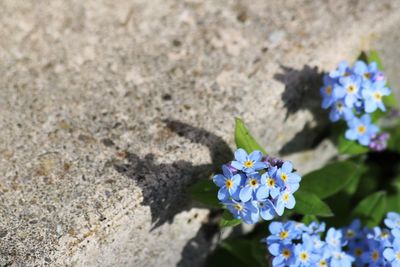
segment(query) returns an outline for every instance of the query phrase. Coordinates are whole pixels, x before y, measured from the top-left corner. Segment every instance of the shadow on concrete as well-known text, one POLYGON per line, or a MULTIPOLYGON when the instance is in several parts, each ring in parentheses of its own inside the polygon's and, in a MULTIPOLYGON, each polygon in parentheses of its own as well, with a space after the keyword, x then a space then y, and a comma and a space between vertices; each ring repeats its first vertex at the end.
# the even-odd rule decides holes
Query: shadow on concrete
POLYGON ((286 155, 314 148, 324 139, 328 133, 329 121, 327 112, 321 108, 321 98, 319 90, 322 85, 323 73, 318 71, 318 67, 312 67, 305 65, 302 69, 298 70, 285 66, 281 66, 282 72, 274 75, 274 79, 284 84, 285 88, 281 98, 286 109, 286 120, 290 116, 300 111, 308 110, 312 115, 314 119, 313 123, 306 123, 301 131, 296 134, 289 142, 283 145, 279 153, 282 155, 286 155))
POLYGON ((184 161, 179 161, 168 164, 158 163, 152 154, 148 154, 143 159, 132 152, 128 152, 126 158, 125 162, 115 162, 114 167, 118 172, 123 174, 129 178, 136 181, 137 185, 142 189, 144 199, 142 204, 150 207, 152 216, 153 230, 167 222, 171 223, 175 215, 185 210, 189 210, 193 205, 188 197, 185 193, 186 187, 200 179, 208 179, 212 173, 220 171, 221 165, 232 159, 232 153, 227 143, 221 138, 203 129, 189 125, 179 121, 173 120, 165 120, 166 126, 172 131, 179 135, 188 139, 192 142, 201 144, 205 146, 209 149, 212 160, 211 164, 198 165, 194 166, 192 162, 184 161))

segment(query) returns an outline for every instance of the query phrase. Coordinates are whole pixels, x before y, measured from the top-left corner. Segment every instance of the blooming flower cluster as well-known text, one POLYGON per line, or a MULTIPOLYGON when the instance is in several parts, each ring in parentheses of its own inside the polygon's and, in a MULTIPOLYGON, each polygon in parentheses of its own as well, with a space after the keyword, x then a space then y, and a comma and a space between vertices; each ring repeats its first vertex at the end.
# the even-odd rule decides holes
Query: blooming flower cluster
POLYGON ((330 228, 324 236, 325 226, 324 222, 320 224, 313 222, 307 226, 304 224, 293 221, 289 221, 285 223, 275 222, 271 223, 269 227, 271 235, 266 238, 266 242, 270 253, 273 257, 272 266, 330 266, 334 267, 359 266, 391 266, 396 267, 400 266, 400 213, 389 212, 384 222, 387 228, 375 227, 371 229, 364 227, 363 229, 359 220, 355 220, 347 227, 339 229, 330 228))
POLYGON ((320 91, 323 98, 322 105, 323 110, 330 108, 329 118, 333 123, 342 119, 346 121, 348 125, 348 129, 345 134, 345 137, 350 140, 356 140, 361 144, 368 147, 372 141, 371 149, 382 149, 381 143, 387 139, 379 139, 379 144, 375 146, 374 140, 379 131, 378 127, 372 123, 370 114, 377 110, 386 111, 383 101, 383 97, 390 95, 391 91, 386 85, 386 79, 383 72, 379 71, 377 65, 374 61, 368 65, 362 61, 358 61, 351 67, 345 62, 341 62, 336 70, 324 75, 323 86, 320 91))
POLYGON ((235 151, 235 160, 227 164, 222 166, 223 173, 215 175, 213 179, 214 183, 219 187, 218 198, 225 207, 232 213, 235 218, 243 220, 246 224, 253 224, 258 222, 261 218, 265 220, 271 220, 277 215, 281 216, 285 208, 292 209, 295 205, 295 200, 293 193, 298 189, 301 178, 299 174, 293 170, 292 164, 288 161, 284 161, 269 157, 264 157, 260 151, 254 151, 248 155, 242 148, 235 151))

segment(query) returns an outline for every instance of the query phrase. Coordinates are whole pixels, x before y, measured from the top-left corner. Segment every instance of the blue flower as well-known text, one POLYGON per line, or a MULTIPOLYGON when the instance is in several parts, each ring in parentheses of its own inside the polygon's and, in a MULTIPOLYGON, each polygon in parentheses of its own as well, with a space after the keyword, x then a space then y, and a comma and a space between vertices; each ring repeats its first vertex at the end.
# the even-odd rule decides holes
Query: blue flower
POLYGON ((259 151, 254 151, 249 155, 247 154, 245 150, 244 150, 240 148, 235 151, 235 161, 231 162, 232 167, 247 173, 251 173, 256 171, 267 167, 267 165, 263 162, 261 162, 262 157, 262 153, 259 151))
POLYGON ((378 81, 380 82, 370 83, 366 83, 370 86, 365 86, 365 88, 362 92, 362 95, 364 99, 364 102, 365 112, 370 113, 371 113, 378 109, 378 108, 383 111, 386 111, 384 104, 382 100, 383 97, 386 96, 390 95, 391 92, 389 88, 385 87, 385 81, 378 81))
POLYGON ((352 266, 352 262, 354 262, 355 258, 342 251, 335 251, 333 252, 332 253, 332 258, 331 256, 330 266, 333 267, 350 267, 352 266))
POLYGON ((326 238, 325 239, 326 243, 330 246, 331 249, 336 250, 341 250, 341 249, 346 243, 342 241, 342 232, 333 228, 330 228, 327 232, 326 238))
POLYGON ((294 197, 292 193, 288 190, 284 190, 286 191, 281 192, 277 200, 276 209, 275 208, 276 213, 280 216, 283 214, 284 210, 284 208, 293 209, 295 205, 296 202, 294 197))
POLYGON ((348 123, 349 129, 345 132, 345 137, 350 140, 358 140, 359 143, 366 146, 370 143, 371 139, 379 130, 379 128, 375 125, 371 123, 371 118, 368 114, 364 114, 360 119, 356 117, 348 121, 348 123))
POLYGON ((269 253, 270 252, 274 257, 272 263, 274 267, 294 266, 294 265, 296 261, 296 257, 294 251, 294 245, 292 244, 283 244, 275 243, 268 246, 269 253))
POLYGON ((245 183, 241 189, 239 195, 240 200, 244 202, 248 201, 253 198, 253 193, 255 193, 258 188, 259 188, 261 184, 261 180, 260 179, 261 177, 259 173, 257 172, 253 172, 255 173, 247 173, 247 178, 245 183))
POLYGON ((301 179, 300 175, 295 172, 291 172, 293 171, 293 166, 290 161, 285 161, 281 167, 277 169, 276 174, 276 176, 280 179, 278 180, 282 186, 285 186, 290 187, 291 192, 295 192, 298 188, 298 185, 301 180, 301 179))
POLYGON ((361 96, 360 91, 361 93, 361 81, 362 81, 360 77, 355 75, 349 75, 351 76, 342 77, 339 79, 340 85, 338 84, 334 89, 334 94, 337 99, 345 98, 344 99, 345 105, 351 108, 361 96))
POLYGON ((304 226, 304 232, 311 234, 316 234, 324 232, 326 226, 324 222, 320 223, 313 221, 308 226, 304 226))
POLYGON ((372 239, 368 239, 367 243, 368 245, 368 251, 364 252, 361 257, 364 263, 371 267, 374 267, 383 266, 384 260, 382 253, 383 253, 383 248, 380 242, 372 239))
POLYGON ((335 122, 342 118, 344 118, 346 121, 352 119, 354 116, 354 114, 351 108, 347 107, 342 99, 341 99, 339 100, 338 100, 334 103, 332 108, 329 114, 329 119, 333 122, 335 122))
POLYGON ((222 165, 223 175, 219 174, 215 175, 213 179, 214 183, 220 188, 218 192, 218 199, 221 200, 225 200, 234 195, 238 189, 241 181, 241 177, 240 174, 235 174, 234 176, 232 172, 226 165, 222 165))
POLYGON ((272 167, 269 171, 261 175, 261 185, 257 191, 256 193, 256 197, 259 201, 260 200, 267 198, 270 196, 274 199, 278 196, 280 192, 280 188, 277 185, 276 179, 273 174, 275 173, 276 167, 272 167))
POLYGON ((400 214, 398 213, 393 212, 389 212, 386 217, 384 221, 385 225, 391 229, 400 228, 400 214))
POLYGON ((289 221, 285 223, 277 222, 272 222, 269 226, 269 230, 271 234, 267 239, 267 243, 269 244, 278 243, 283 243, 287 244, 291 242, 297 235, 295 228, 294 222, 290 221, 289 221))
POLYGON ((349 244, 349 253, 355 258, 355 262, 354 262, 356 266, 364 266, 364 263, 362 259, 362 255, 368 250, 367 245, 363 240, 358 240, 356 241, 350 241, 349 244))
POLYGON ((375 227, 371 230, 373 231, 367 235, 368 238, 373 239, 379 241, 381 245, 385 246, 389 246, 391 244, 392 238, 390 231, 387 229, 382 229, 379 227, 375 227))
POLYGON ((319 257, 317 253, 316 255, 313 245, 313 242, 311 238, 308 234, 303 234, 302 239, 303 243, 299 244, 296 245, 295 250, 297 261, 297 266, 303 267, 314 266, 319 261, 319 257))
POLYGON ((394 267, 400 267, 400 239, 395 239, 393 242, 393 243, 392 247, 389 247, 384 250, 383 253, 384 258, 394 267))
POLYGON ((258 206, 260 215, 264 220, 272 220, 276 214, 274 204, 268 199, 266 199, 262 201, 257 201, 258 206))
POLYGON ((361 237, 362 233, 361 232, 361 223, 359 219, 354 219, 356 220, 353 220, 349 227, 344 228, 342 231, 345 239, 349 241, 355 240, 357 238, 361 237))
POLYGON ((235 218, 243 220, 245 223, 249 224, 253 224, 258 222, 259 218, 259 210, 255 201, 249 201, 245 203, 231 199, 223 203, 226 207, 232 214, 235 218))
POLYGON ((323 98, 322 104, 322 108, 325 109, 329 108, 334 102, 336 99, 333 93, 334 83, 334 79, 332 79, 329 75, 325 74, 323 78, 324 85, 323 86, 320 90, 320 92, 323 98))
POLYGON ((341 61, 338 66, 336 70, 330 72, 329 75, 331 78, 336 79, 342 76, 349 76, 351 73, 351 71, 347 62, 345 61, 341 61))

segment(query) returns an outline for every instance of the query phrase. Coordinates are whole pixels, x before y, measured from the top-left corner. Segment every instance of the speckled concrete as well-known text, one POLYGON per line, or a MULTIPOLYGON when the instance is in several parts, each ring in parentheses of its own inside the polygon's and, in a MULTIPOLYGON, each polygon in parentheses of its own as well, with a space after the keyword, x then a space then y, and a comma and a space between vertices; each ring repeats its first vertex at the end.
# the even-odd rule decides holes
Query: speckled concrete
POLYGON ((53 266, 199 266, 213 243, 215 230, 206 209, 194 208, 183 192, 194 180, 209 176, 214 168, 229 157, 229 149, 234 147, 233 136, 234 116, 242 117, 267 150, 273 154, 289 155, 302 173, 320 165, 334 153, 330 143, 324 142, 310 150, 317 142, 327 116, 319 110, 318 88, 321 71, 333 68, 340 59, 354 59, 361 48, 369 48, 374 37, 399 23, 400 2, 394 0, 372 1, 203 1, 199 0, 43 1, 2 0, 0 7, 0 266, 30 266, 47 264, 53 266))

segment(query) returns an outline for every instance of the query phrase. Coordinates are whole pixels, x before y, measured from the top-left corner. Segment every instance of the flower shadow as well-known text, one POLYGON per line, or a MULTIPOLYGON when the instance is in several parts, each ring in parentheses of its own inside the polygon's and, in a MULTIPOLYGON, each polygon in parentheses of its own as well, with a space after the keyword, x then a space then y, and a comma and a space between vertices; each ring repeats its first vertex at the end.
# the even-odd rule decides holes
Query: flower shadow
POLYGON ((286 120, 292 115, 293 115, 300 111, 308 111, 313 117, 313 121, 306 123, 301 131, 295 134, 293 138, 283 146, 279 152, 282 156, 314 148, 329 134, 329 126, 328 113, 321 108, 321 99, 319 90, 322 85, 323 72, 320 72, 317 67, 311 67, 308 65, 304 65, 302 69, 298 70, 287 66, 281 66, 282 72, 274 75, 274 79, 284 84, 285 88, 281 98, 286 109, 286 120))
POLYGON ((143 193, 143 200, 142 205, 150 206, 152 221, 152 231, 167 222, 171 223, 176 214, 192 208, 194 204, 191 202, 186 193, 186 188, 190 185, 199 180, 209 178, 213 172, 217 171, 223 163, 228 162, 232 157, 231 149, 223 139, 203 129, 175 120, 165 120, 166 127, 180 136, 187 138, 192 142, 206 146, 209 150, 212 161, 210 164, 194 165, 192 162, 180 160, 169 164, 158 163, 153 154, 149 154, 142 158, 132 152, 127 152, 124 161, 114 160, 114 167, 116 171, 135 181, 137 186, 141 188, 143 193))

